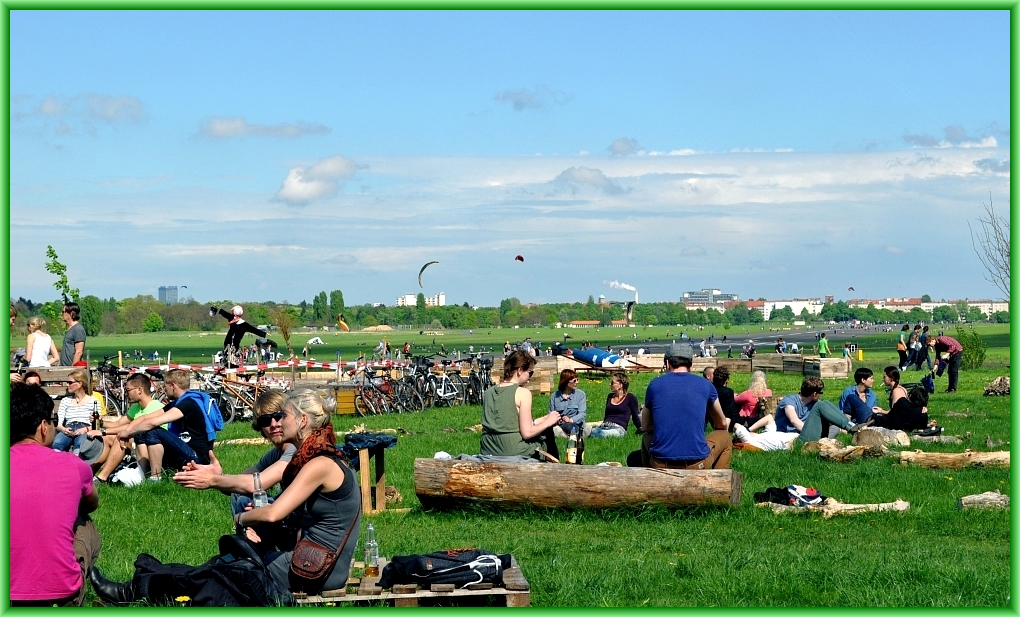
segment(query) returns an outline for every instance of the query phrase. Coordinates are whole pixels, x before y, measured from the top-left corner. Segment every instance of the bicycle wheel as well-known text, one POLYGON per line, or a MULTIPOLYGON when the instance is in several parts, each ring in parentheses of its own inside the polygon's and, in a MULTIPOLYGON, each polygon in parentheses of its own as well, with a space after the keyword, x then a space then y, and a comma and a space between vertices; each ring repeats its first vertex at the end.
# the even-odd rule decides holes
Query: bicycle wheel
POLYGON ((355 406, 361 416, 373 415, 378 415, 373 398, 372 389, 366 386, 362 388, 355 402, 355 406), (358 409, 359 403, 360 402, 361 410, 358 409))
POLYGON ((482 403, 482 384, 480 379, 477 374, 472 373, 472 374, 469 378, 467 385, 468 404, 474 405, 478 405, 482 403))
POLYGON ((236 406, 235 397, 231 394, 225 392, 220 394, 219 406, 224 425, 231 423, 235 419, 236 411, 236 406))
POLYGON ((458 373, 453 373, 448 375, 450 381, 450 385, 453 387, 452 398, 452 404, 458 406, 462 406, 466 404, 467 388, 464 378, 458 373))

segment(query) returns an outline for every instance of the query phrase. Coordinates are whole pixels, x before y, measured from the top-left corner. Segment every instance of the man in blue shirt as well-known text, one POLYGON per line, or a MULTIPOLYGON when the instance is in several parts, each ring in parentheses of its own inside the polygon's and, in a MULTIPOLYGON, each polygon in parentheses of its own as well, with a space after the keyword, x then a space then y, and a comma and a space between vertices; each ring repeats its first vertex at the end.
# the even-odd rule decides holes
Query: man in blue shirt
MULTIPOLYGON (((728 469, 732 452, 732 440, 726 429, 725 418, 719 403, 716 389, 710 381, 690 372, 695 351, 688 342, 669 344, 664 359, 669 371, 649 383, 642 415, 642 428, 645 433, 642 444, 641 459, 643 466, 658 468, 687 469, 728 469), (705 431, 706 413, 715 429, 706 438, 705 431)), ((628 465, 634 459, 628 457, 628 465)))
POLYGON ((871 369, 863 367, 856 370, 854 375, 855 385, 848 386, 842 393, 838 405, 839 410, 850 418, 855 423, 867 422, 873 414, 873 409, 877 404, 877 397, 872 389, 874 382, 874 375, 871 369))
POLYGON ((803 380, 799 394, 791 394, 780 400, 777 407, 776 420, 777 430, 781 432, 799 432, 801 442, 818 441, 823 435, 823 422, 835 425, 855 434, 862 426, 851 422, 829 401, 819 400, 824 391, 824 383, 820 378, 808 377, 803 380))

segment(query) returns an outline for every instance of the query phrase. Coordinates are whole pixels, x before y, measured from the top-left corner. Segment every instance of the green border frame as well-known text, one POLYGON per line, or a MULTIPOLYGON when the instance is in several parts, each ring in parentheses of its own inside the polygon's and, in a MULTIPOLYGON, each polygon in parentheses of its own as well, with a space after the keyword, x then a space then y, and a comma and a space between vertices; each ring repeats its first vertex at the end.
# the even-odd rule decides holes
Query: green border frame
MULTIPOLYGON (((10 10, 105 10, 128 9, 166 10, 251 9, 261 10, 376 9, 394 10, 401 9, 515 9, 609 9, 616 10, 689 9, 760 10, 764 9, 879 10, 961 9, 970 10, 1010 10, 1010 127, 1020 118, 1016 97, 1018 84, 1018 36, 1020 24, 1020 2, 1003 0, 895 0, 888 2, 877 0, 632 0, 456 0, 297 0, 289 3, 284 0, 112 0, 0 0, 0 30, 3 36, 2 78, 4 119, 0 124, 2 135, 2 211, 6 213, 8 223, 0 237, 5 255, 10 259, 10 10)), ((0 476, 0 520, 4 526, 4 533, 0 534, 0 590, 3 598, 0 602, 0 611, 34 611, 39 609, 11 609, 8 604, 9 590, 9 449, 0 460, 4 464, 0 476)), ((1011 601, 1012 590, 1016 588, 1018 556, 1011 552, 1011 577, 1010 606, 1003 609, 981 609, 982 614, 1017 614, 1017 604, 1011 601)), ((676 610, 708 612, 708 609, 643 609, 641 615, 667 615, 676 610)), ((1011 319, 1011 349, 1020 349, 1018 319, 1011 319)), ((1016 141, 1010 138, 1011 177, 1016 174, 1016 141)), ((0 418, 0 444, 9 441, 9 424, 0 418)), ((8 358, 10 353, 10 326, 4 328, 3 350, 8 358)), ((10 297, 10 266, 0 279, 10 297)), ((9 409, 9 394, 0 390, 0 409, 9 409)), ((1020 418, 1020 403, 1011 398, 1010 404, 1013 417, 1020 418)), ((1011 443, 1020 439, 1020 423, 1013 423, 1011 443)), ((1011 516, 1011 537, 1020 527, 1014 510, 1011 516)), ((842 614, 863 614, 867 609, 834 609, 842 614)), ((1011 476, 1011 494, 1017 494, 1020 478, 1011 476)), ((552 611, 562 615, 563 609, 533 609, 531 613, 545 614, 552 611)), ((1010 218, 1020 207, 1010 199, 1010 218)), ((1020 368, 1011 368, 1011 380, 1016 382, 1020 368)), ((1020 239, 1020 232, 1011 232, 1011 242, 1020 239)), ((611 612, 636 611, 641 609, 616 609, 611 612)), ((714 609, 714 613, 737 609, 714 609)), ((1011 258, 1011 270, 1018 260, 1011 258)), ((163 611, 175 609, 148 609, 152 611, 163 611)), ((608 609, 590 609, 605 613, 608 609)))

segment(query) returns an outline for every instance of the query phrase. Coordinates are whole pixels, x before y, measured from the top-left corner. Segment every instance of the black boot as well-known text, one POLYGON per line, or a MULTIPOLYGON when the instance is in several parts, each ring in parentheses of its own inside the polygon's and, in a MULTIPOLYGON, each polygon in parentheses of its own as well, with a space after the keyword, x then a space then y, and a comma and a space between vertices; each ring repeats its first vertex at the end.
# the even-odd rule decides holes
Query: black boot
POLYGON ((89 579, 95 592, 104 603, 109 604, 127 604, 133 602, 135 594, 130 581, 125 583, 118 583, 105 578, 96 567, 92 567, 89 572, 89 579))

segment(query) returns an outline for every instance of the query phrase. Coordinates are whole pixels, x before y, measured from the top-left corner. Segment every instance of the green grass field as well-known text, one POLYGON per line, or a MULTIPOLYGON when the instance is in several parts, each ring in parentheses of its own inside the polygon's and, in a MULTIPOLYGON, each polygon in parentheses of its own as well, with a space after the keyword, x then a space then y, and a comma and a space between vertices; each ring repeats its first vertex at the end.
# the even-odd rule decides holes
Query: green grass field
MULTIPOLYGON (((463 429, 479 422, 481 408, 468 406, 413 415, 335 418, 335 428, 343 431, 363 422, 369 428, 402 428, 408 432, 387 455, 387 480, 401 492, 406 514, 386 513, 373 518, 384 556, 470 546, 515 554, 532 587, 533 606, 1006 606, 1010 582, 1010 512, 957 510, 959 497, 995 489, 1010 494, 1009 469, 933 470, 901 466, 888 459, 868 459, 846 464, 830 463, 800 452, 735 453, 731 466, 744 474, 743 497, 739 508, 640 508, 629 510, 581 511, 533 509, 506 511, 471 509, 448 512, 423 512, 415 496, 412 476, 413 460, 442 450, 453 454, 478 452, 478 435, 463 429), (753 506, 753 492, 794 483, 813 487, 848 504, 909 500, 912 509, 903 514, 881 513, 823 520, 820 515, 776 516, 753 506)), ((131 489, 100 485, 101 506, 94 516, 105 541, 99 565, 108 576, 120 580, 129 579, 136 554, 146 551, 165 561, 200 564, 214 553, 218 536, 231 531, 228 497, 214 492, 193 492, 165 482, 131 489)), ((933 451, 987 450, 986 437, 1010 447, 1010 399, 981 396, 984 384, 1005 372, 1009 348, 989 349, 989 368, 961 373, 960 392, 947 396, 943 377, 931 402, 931 414, 952 434, 971 434, 965 445, 925 444, 922 449, 933 451)), ((633 432, 623 439, 588 440, 586 463, 621 461, 640 444, 633 432)), ((254 462, 267 447, 224 445, 216 450, 227 471, 239 471, 254 462)), ((581 380, 590 402, 589 419, 600 419, 608 381, 581 380)), ((879 336, 864 363, 877 371, 896 360, 895 350, 878 347, 879 336)), ((769 374, 770 385, 777 394, 797 391, 800 375, 769 374)), ((231 424, 220 439, 255 436, 248 425, 231 424)), ((835 401, 849 380, 829 380, 824 397, 835 401)), ((634 377, 631 389, 641 400, 652 374, 634 377)), ((738 392, 747 386, 749 374, 735 374, 731 384, 738 392)), ((1005 342, 1009 331, 989 332, 986 339, 1005 342)), ((537 397, 535 406, 544 410, 549 398, 537 397)), ((551 331, 537 335, 552 341, 551 331)))

